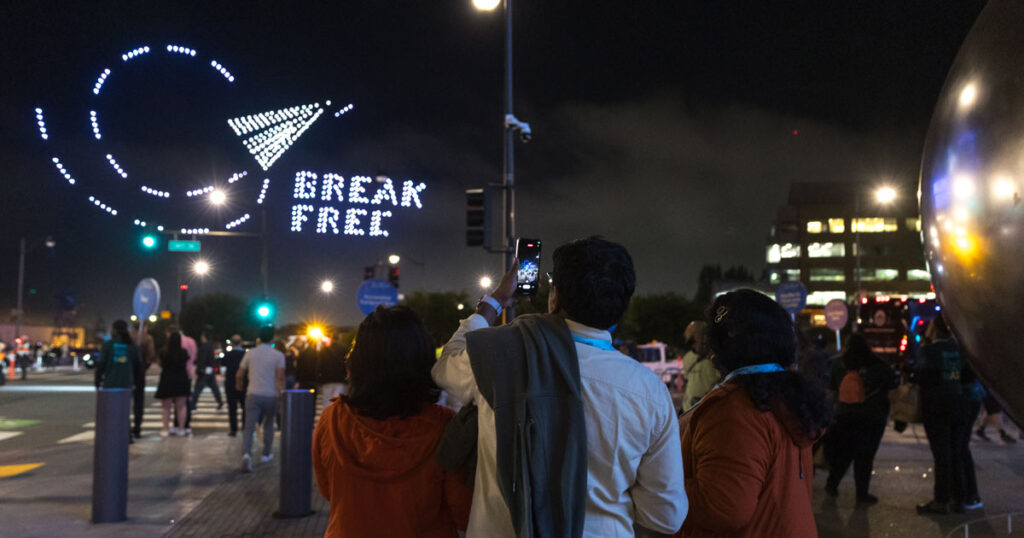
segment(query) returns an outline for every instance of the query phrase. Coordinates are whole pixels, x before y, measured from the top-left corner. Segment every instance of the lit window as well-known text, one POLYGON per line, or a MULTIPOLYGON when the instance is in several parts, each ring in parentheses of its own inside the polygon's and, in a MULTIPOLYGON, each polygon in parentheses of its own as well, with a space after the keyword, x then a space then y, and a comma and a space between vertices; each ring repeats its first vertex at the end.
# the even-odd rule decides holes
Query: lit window
POLYGON ((911 281, 930 281, 930 274, 928 270, 924 269, 908 269, 907 279, 911 281))
POLYGON ((812 233, 817 234, 823 232, 823 225, 822 221, 808 221, 806 225, 806 229, 808 233, 812 233))
POLYGON ((800 256, 800 246, 796 244, 788 243, 782 245, 778 244, 772 244, 767 247, 767 263, 779 263, 782 259, 791 258, 795 258, 800 256))
POLYGON ((860 280, 865 281, 884 281, 895 280, 899 277, 899 272, 897 269, 885 268, 860 268, 860 280))
POLYGON ((816 291, 808 294, 807 299, 807 305, 823 306, 833 299, 838 299, 846 301, 848 295, 843 291, 816 291))
POLYGON ((830 242, 824 243, 810 243, 807 247, 807 253, 808 257, 812 258, 845 257, 845 244, 840 242, 836 243, 830 242))
POLYGON ((906 218, 905 225, 906 223, 906 230, 910 231, 914 231, 921 232, 921 219, 916 217, 906 218))
POLYGON ((785 269, 784 274, 787 281, 800 281, 800 269, 785 269))
POLYGON ((829 268, 812 268, 810 271, 810 275, 809 280, 813 282, 843 282, 845 279, 845 274, 843 269, 829 268))
POLYGON ((854 232, 867 233, 892 232, 897 231, 897 218, 892 218, 870 217, 868 218, 858 218, 852 219, 853 225, 854 232))
POLYGON ((829 218, 828 221, 829 232, 834 233, 845 233, 845 220, 842 218, 829 218))

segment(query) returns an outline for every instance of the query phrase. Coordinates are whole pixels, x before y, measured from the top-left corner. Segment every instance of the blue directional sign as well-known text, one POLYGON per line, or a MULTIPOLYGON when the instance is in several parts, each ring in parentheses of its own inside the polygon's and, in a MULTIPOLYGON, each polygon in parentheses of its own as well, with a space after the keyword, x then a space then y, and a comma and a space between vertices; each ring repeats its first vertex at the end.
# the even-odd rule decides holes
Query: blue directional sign
POLYGON ((154 278, 145 278, 138 283, 133 296, 133 312, 140 320, 144 320, 157 313, 159 306, 161 295, 159 284, 154 278))
POLYGON ((775 296, 778 303, 788 312, 793 315, 797 314, 806 307, 807 293, 807 289, 801 282, 795 281, 781 283, 777 288, 775 296))
POLYGON ((389 307, 394 306, 398 303, 398 293, 396 288, 386 279, 366 279, 358 289, 357 294, 357 299, 359 307, 362 313, 367 315, 373 312, 379 304, 389 307))

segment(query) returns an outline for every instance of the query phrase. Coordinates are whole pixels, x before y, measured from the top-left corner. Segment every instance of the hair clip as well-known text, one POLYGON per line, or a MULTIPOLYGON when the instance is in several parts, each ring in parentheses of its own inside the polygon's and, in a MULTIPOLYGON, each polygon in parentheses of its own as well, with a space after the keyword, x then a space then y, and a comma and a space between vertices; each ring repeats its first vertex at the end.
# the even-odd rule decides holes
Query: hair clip
POLYGON ((727 316, 729 310, 726 306, 721 306, 716 309, 716 314, 714 320, 715 323, 721 323, 723 319, 727 316))

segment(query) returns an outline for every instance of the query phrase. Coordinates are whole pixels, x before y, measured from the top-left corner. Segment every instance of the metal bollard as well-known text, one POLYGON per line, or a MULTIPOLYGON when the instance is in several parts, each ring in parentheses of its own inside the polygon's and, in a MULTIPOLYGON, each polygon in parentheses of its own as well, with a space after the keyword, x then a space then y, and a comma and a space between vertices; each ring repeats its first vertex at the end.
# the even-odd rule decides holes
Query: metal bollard
POLYGON ((312 445, 313 419, 315 411, 315 397, 312 390, 285 390, 284 396, 282 420, 279 511, 273 515, 278 518, 299 518, 311 515, 312 460, 312 445))
POLYGON ((92 523, 120 522, 127 519, 128 452, 130 429, 129 415, 132 389, 99 389, 97 393, 92 504, 92 523))

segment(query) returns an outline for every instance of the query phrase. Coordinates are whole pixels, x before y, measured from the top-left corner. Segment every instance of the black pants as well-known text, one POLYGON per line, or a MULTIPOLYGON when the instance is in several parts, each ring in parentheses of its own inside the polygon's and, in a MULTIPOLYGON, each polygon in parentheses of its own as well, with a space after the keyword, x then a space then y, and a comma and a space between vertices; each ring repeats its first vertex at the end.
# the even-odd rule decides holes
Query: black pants
POLYGON ((966 460, 964 450, 969 444, 971 424, 967 422, 967 412, 961 395, 922 398, 923 422, 934 460, 933 475, 935 480, 933 498, 938 503, 963 502, 967 496, 967 473, 964 468, 966 460))
POLYGON ((245 418, 245 393, 226 387, 225 392, 228 406, 229 422, 230 432, 235 433, 238 431, 238 410, 241 409, 241 423, 244 424, 245 418))
POLYGON ((873 467, 873 461, 879 446, 886 424, 886 417, 872 414, 848 414, 836 416, 835 423, 829 437, 829 442, 833 445, 830 451, 830 470, 826 485, 830 488, 836 488, 852 463, 854 467, 854 478, 857 497, 865 497, 868 493, 873 467))
POLYGON ((961 403, 961 410, 958 427, 954 430, 956 435, 954 442, 956 446, 953 454, 959 454, 960 466, 954 466, 954 475, 953 479, 954 489, 952 496, 953 501, 959 503, 970 501, 979 497, 974 463, 970 448, 970 443, 973 426, 981 409, 981 402, 968 400, 964 398, 961 403))
POLYGON ((223 404, 222 399, 215 375, 198 374, 196 379, 189 407, 194 410, 198 401, 198 400, 204 388, 209 387, 219 405, 223 404))
POLYGON ((134 423, 133 432, 137 435, 141 435, 141 427, 144 414, 145 392, 145 378, 144 376, 140 379, 136 379, 133 394, 133 399, 134 423))

